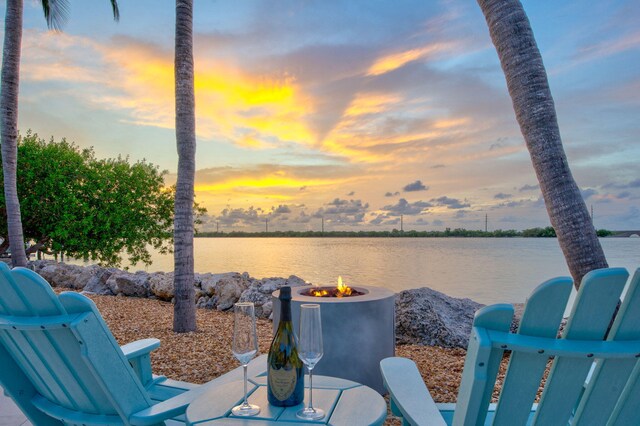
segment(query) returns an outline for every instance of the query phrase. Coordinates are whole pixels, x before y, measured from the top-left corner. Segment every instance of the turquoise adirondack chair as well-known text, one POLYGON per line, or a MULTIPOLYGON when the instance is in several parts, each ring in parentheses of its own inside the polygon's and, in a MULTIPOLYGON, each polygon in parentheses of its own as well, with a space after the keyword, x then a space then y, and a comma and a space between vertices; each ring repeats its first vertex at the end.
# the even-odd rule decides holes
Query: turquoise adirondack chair
POLYGON ((509 332, 513 314, 512 305, 501 304, 485 307, 476 313, 470 338, 457 404, 434 404, 414 362, 403 358, 388 358, 381 361, 383 380, 389 392, 392 411, 403 418, 404 424, 419 425, 627 425, 640 425, 640 287, 640 268, 631 280, 607 338, 603 340, 627 282, 628 272, 620 267, 591 271, 584 278, 561 338, 555 338, 572 288, 571 278, 555 278, 540 285, 528 299, 517 334, 509 332), (490 404, 498 370, 505 351, 512 352, 498 404, 490 404), (550 356, 554 359, 538 404, 533 404, 550 356))
MULTIPOLYGON (((23 268, 9 269, 5 262, 0 262, 0 385, 34 425, 166 425, 184 424, 183 414, 188 404, 212 386, 240 379, 244 376, 240 367, 204 385, 195 385, 152 375, 149 353, 161 343, 156 339, 145 339, 122 346, 118 345, 93 302, 81 294, 68 292, 56 295, 46 281, 33 271, 23 268)), ((266 356, 254 360, 249 366, 249 373, 254 376, 266 370, 266 356)))

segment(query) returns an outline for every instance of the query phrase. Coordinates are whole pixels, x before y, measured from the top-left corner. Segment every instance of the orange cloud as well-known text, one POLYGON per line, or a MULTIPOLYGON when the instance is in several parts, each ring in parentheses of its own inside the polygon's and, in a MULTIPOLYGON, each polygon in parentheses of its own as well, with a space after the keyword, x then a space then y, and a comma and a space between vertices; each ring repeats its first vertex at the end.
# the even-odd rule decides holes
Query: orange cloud
MULTIPOLYGON (((223 138, 243 147, 258 148, 270 145, 267 141, 276 140, 312 144, 315 138, 305 123, 305 116, 312 111, 312 100, 304 95, 294 79, 289 76, 253 76, 230 64, 209 59, 196 59, 195 82, 197 125, 196 130, 199 136, 206 138, 223 138)), ((129 95, 120 105, 126 108, 134 108, 139 124, 154 124, 161 127, 173 127, 174 79, 172 58, 160 55, 148 49, 135 46, 124 50, 106 49, 106 57, 118 67, 124 69, 123 78, 120 83, 129 95)))
MULTIPOLYGON (((346 109, 338 123, 321 143, 323 150, 349 158, 351 162, 374 163, 391 163, 401 159, 402 163, 413 161, 422 161, 432 153, 433 147, 429 146, 429 142, 461 135, 473 127, 471 117, 437 117, 443 113, 430 106, 428 100, 417 100, 405 99, 397 94, 358 94, 346 109), (414 117, 418 112, 424 119, 424 123, 414 128, 405 128, 400 124, 401 131, 386 128, 389 122, 400 121, 409 117, 414 117), (412 144, 419 144, 409 158, 401 148, 412 144), (437 118, 429 118, 435 114, 437 118)), ((448 146, 455 151, 454 144, 459 148, 461 140, 448 146)))
POLYGON ((471 122, 470 118, 466 117, 459 117, 461 118, 444 119, 438 120, 433 123, 433 127, 437 129, 447 129, 459 127, 469 124, 471 122))
POLYGON ((402 100, 401 97, 396 95, 378 94, 371 95, 369 94, 359 94, 351 103, 345 112, 343 116, 358 116, 368 114, 375 114, 387 110, 392 106, 402 100))
MULTIPOLYGON (((153 45, 129 39, 107 45, 84 37, 45 32, 30 31, 25 39, 23 74, 26 80, 43 82, 58 81, 76 85, 74 96, 81 97, 90 105, 113 110, 126 110, 131 124, 171 128, 175 126, 174 69, 172 53, 153 45), (84 84, 85 89, 78 91, 77 83, 84 84), (87 57, 94 58, 89 63, 87 57)), ((277 75, 253 74, 228 61, 195 55, 196 128, 199 138, 224 140, 249 149, 263 148, 279 141, 294 142, 310 146, 315 143, 315 136, 306 123, 308 116, 314 112, 313 98, 305 93, 293 77, 287 74, 277 75)))
POLYGON ((373 76, 384 74, 399 68, 409 63, 417 60, 426 58, 440 52, 453 48, 453 43, 445 42, 439 42, 420 48, 413 49, 387 55, 377 59, 369 69, 366 75, 373 76))
POLYGON ((325 198, 320 194, 332 193, 352 179, 346 177, 308 178, 292 176, 285 173, 273 173, 263 176, 245 176, 231 177, 215 183, 197 183, 195 189, 197 200, 209 208, 218 209, 226 205, 225 200, 241 200, 245 204, 267 208, 275 201, 283 202, 306 199, 316 199, 319 195, 321 200, 325 198), (305 191, 300 190, 305 187, 305 191))
POLYGON ((302 187, 333 185, 346 181, 343 179, 336 178, 316 179, 309 179, 299 178, 283 175, 272 174, 272 175, 261 177, 252 177, 236 178, 217 183, 209 184, 196 184, 196 191, 239 191, 249 189, 260 189, 267 188, 271 190, 280 189, 289 189, 293 188, 297 190, 302 187))

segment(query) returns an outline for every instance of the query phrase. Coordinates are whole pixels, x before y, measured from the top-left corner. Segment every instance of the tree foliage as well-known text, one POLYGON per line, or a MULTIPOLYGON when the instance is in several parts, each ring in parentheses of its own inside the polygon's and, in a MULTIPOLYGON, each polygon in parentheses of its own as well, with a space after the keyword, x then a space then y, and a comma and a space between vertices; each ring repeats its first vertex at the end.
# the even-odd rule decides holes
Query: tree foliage
POLYGON ((614 234, 614 232, 604 229, 600 229, 596 231, 598 237, 606 237, 610 236, 614 234))
MULTIPOLYGON (((516 230, 503 230, 499 229, 494 231, 472 230, 461 228, 452 229, 447 228, 443 231, 422 231, 412 230, 402 231, 395 229, 391 231, 324 231, 287 231, 253 232, 236 231, 226 232, 199 232, 198 237, 214 237, 219 238, 226 237, 231 238, 254 237, 283 238, 319 238, 323 237, 336 238, 364 237, 369 238, 377 237, 384 238, 440 238, 453 237, 494 238, 528 237, 537 238, 556 238, 555 230, 551 227, 533 228, 520 231, 516 230)), ((602 237, 613 235, 612 231, 602 229, 597 232, 602 237)))
POLYGON ((522 235, 524 237, 537 237, 554 238, 556 237, 556 233, 554 228, 550 226, 543 228, 534 228, 523 230, 522 235))
MULTIPOLYGON (((71 257, 97 261, 102 264, 119 266, 125 254, 131 263, 151 263, 149 247, 164 253, 170 251, 172 240, 173 198, 174 189, 165 187, 163 178, 166 172, 160 171, 158 167, 145 161, 130 163, 128 158, 97 159, 92 149, 82 149, 64 140, 46 142, 35 134, 28 133, 18 142, 18 193, 21 204, 25 239, 33 243, 34 247, 57 253, 62 252, 71 257)), ((0 231, 6 242, 7 231, 6 212, 3 208, 0 215, 0 231)), ((3 197, 0 204, 4 206, 3 197)))

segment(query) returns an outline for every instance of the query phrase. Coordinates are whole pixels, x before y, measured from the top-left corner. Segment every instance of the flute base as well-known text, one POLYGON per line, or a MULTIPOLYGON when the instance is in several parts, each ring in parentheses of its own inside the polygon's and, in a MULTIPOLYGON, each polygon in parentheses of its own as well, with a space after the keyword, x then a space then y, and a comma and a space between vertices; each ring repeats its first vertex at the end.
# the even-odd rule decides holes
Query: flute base
POLYGON ((233 415, 246 417, 247 416, 253 416, 257 415, 260 411, 260 407, 256 405, 250 404, 243 404, 233 407, 231 411, 233 415))
POLYGON ((311 408, 307 407, 300 410, 296 413, 296 417, 305 420, 318 420, 324 418, 325 414, 324 410, 317 408, 311 408))

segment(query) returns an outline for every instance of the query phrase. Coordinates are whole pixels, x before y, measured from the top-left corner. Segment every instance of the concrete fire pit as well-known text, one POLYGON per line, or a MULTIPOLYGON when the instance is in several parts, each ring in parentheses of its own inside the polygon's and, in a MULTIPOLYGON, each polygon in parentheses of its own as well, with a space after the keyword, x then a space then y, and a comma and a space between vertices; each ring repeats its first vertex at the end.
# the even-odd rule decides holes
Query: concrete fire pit
MULTIPOLYGON (((316 303, 320 305, 322 320, 324 356, 314 369, 314 374, 327 375, 355 381, 371 387, 381 394, 385 393, 379 366, 380 360, 395 355, 395 294, 389 290, 380 287, 362 286, 353 286, 354 289, 365 294, 341 298, 308 296, 300 294, 310 290, 308 286, 292 287, 292 315, 295 332, 299 333, 300 305, 306 303, 316 303)), ((279 290, 273 293, 274 331, 279 322, 280 307, 279 290)))

